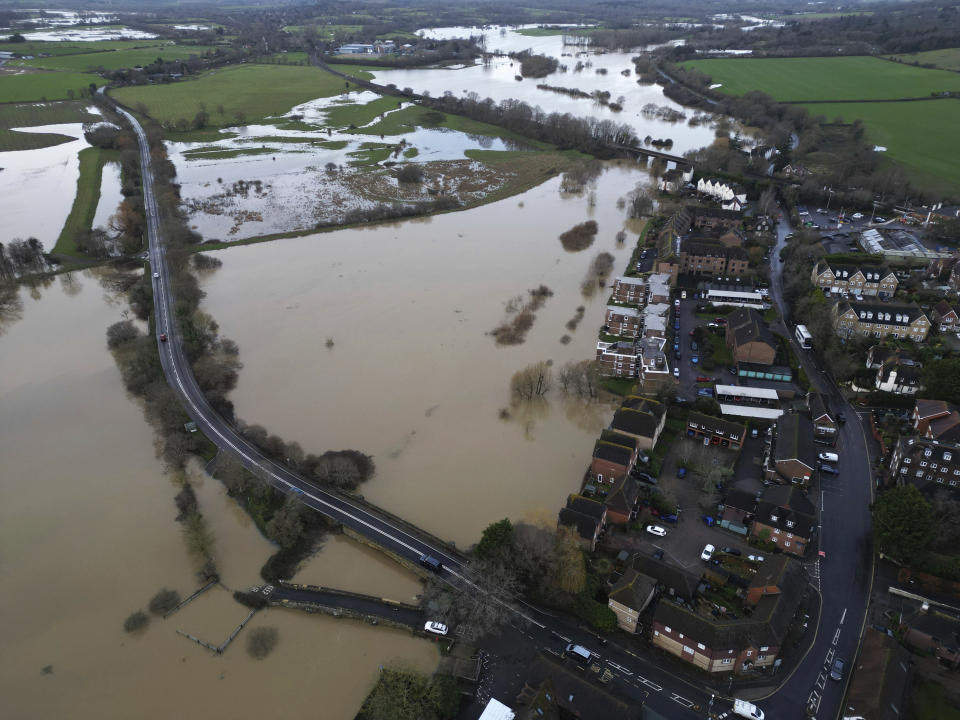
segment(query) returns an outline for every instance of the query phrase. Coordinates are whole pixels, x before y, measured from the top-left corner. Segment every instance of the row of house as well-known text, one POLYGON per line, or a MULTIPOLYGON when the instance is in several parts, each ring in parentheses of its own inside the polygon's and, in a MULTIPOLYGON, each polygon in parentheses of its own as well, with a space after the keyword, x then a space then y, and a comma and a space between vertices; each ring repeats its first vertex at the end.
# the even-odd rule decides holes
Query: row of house
POLYGON ((896 339, 909 339, 919 343, 925 341, 931 328, 931 322, 924 312, 915 304, 900 304, 860 301, 841 299, 833 303, 830 308, 831 318, 835 331, 840 337, 849 338, 858 336, 879 338, 892 337, 896 339))
POLYGON ((815 264, 811 276, 813 284, 825 291, 840 294, 846 293, 859 296, 893 297, 899 285, 899 281, 895 274, 885 266, 877 265, 853 265, 832 263, 821 260, 815 264))
POLYGON ((747 200, 746 190, 741 185, 725 180, 714 178, 701 178, 697 182, 696 187, 698 192, 709 197, 720 204, 723 209, 731 211, 741 211, 746 204, 747 200))

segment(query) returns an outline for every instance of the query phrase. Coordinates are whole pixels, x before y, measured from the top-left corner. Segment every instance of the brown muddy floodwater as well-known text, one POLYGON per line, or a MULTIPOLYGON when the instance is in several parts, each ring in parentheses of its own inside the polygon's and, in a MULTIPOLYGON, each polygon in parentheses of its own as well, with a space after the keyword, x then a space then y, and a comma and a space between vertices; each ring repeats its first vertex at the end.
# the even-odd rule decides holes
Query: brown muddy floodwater
POLYGON ((243 365, 233 399, 238 417, 299 443, 309 452, 352 447, 374 455, 378 474, 361 489, 370 500, 463 547, 475 543, 485 525, 501 518, 534 518, 553 523, 567 493, 577 491, 598 434, 612 416, 608 405, 566 401, 554 390, 549 403, 535 412, 520 412, 507 422, 497 412, 508 405, 510 375, 532 362, 592 359, 608 289, 584 298, 579 287, 596 253, 607 250, 615 255, 614 275, 621 272, 636 241, 638 228, 616 201, 649 176, 633 164, 612 165, 596 182, 596 206, 589 208, 588 195, 560 195, 558 177, 517 197, 467 211, 366 229, 347 230, 218 251, 224 266, 204 280, 205 309, 215 317, 225 335, 238 341, 243 365), (553 290, 523 345, 498 348, 488 333, 503 320, 506 300, 544 283, 553 290), (592 217, 599 223, 599 234, 590 249, 571 254, 562 249, 558 234, 592 217), (587 314, 568 345, 561 344, 565 324, 583 304, 587 314), (623 246, 614 239, 621 228, 629 230, 623 246))
MULTIPOLYGON (((256 662, 246 654, 244 634, 219 658, 176 634, 178 627, 218 645, 247 613, 223 588, 212 590, 167 620, 154 618, 144 633, 131 636, 122 631, 123 620, 164 586, 189 594, 198 585, 175 518, 174 487, 155 458, 152 433, 137 404, 126 393, 105 344, 105 328, 121 317, 125 304, 109 299, 91 272, 62 277, 33 297, 24 290, 22 320, 5 325, 0 340, 0 611, 0 694, 4 718, 216 718, 221 717, 352 718, 375 679, 380 665, 396 659, 429 671, 438 661, 435 646, 398 631, 278 609, 263 611, 249 624, 277 627, 280 641, 270 657, 256 662)), ((226 587, 241 588, 257 583, 259 568, 272 549, 215 480, 196 476, 198 497, 216 538, 216 557, 226 587)), ((333 539, 307 566, 302 579, 337 586, 341 573, 348 588, 409 600, 420 590, 418 582, 376 553, 333 539)))

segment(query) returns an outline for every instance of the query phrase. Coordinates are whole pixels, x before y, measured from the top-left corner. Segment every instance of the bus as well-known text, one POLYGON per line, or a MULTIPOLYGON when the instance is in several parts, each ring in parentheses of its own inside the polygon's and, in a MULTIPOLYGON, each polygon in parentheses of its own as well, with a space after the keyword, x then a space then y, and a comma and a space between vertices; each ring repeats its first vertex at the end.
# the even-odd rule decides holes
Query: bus
POLYGON ((797 325, 795 333, 796 338, 802 349, 808 350, 812 348, 812 337, 805 325, 797 325))

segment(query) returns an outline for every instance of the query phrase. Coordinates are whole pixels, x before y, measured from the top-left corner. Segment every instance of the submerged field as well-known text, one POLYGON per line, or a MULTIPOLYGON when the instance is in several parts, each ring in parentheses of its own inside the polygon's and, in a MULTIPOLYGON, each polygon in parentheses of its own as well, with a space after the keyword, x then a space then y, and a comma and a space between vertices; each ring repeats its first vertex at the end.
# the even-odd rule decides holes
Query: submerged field
POLYGON ((921 187, 942 187, 944 180, 955 189, 960 188, 960 166, 956 163, 960 155, 960 133, 955 132, 960 125, 960 101, 949 99, 928 102, 815 104, 806 106, 812 114, 825 114, 829 120, 838 116, 848 123, 861 118, 865 124, 869 139, 877 145, 887 148, 884 155, 904 166, 921 187))
POLYGON ((100 117, 89 112, 86 103, 78 102, 57 102, 37 104, 0 104, 0 152, 44 148, 72 140, 73 138, 62 134, 35 132, 22 132, 12 129, 56 124, 98 121, 100 117))
POLYGON ((895 99, 909 97, 924 97, 940 91, 960 91, 960 74, 937 70, 925 69, 869 57, 812 57, 808 58, 785 58, 709 59, 686 62, 684 66, 708 74, 720 87, 716 89, 724 94, 741 95, 752 90, 763 91, 778 101, 859 100, 895 99))

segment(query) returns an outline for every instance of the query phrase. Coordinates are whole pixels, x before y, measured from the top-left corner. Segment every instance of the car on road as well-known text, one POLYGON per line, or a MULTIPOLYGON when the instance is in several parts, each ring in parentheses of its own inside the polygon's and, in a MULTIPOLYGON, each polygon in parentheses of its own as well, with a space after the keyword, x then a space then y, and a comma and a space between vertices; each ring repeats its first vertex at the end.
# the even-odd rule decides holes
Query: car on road
POLYGON ((583 666, 586 666, 590 664, 594 658, 594 654, 590 651, 582 646, 571 643, 566 646, 564 653, 565 656, 573 659, 583 666))
POLYGON ((446 636, 448 633, 448 628, 445 624, 433 621, 429 621, 425 623, 424 628, 426 632, 442 636, 446 636))
POLYGON ((687 469, 684 467, 678 467, 677 471, 676 472, 676 477, 681 479, 685 478, 687 473, 687 469))
POLYGON ((831 452, 821 452, 818 456, 820 461, 836 463, 840 460, 838 454, 831 452))
POLYGON ((443 565, 439 560, 429 555, 422 555, 419 561, 422 566, 426 568, 438 573, 443 570, 443 565))
POLYGON ((748 561, 756 563, 760 563, 764 562, 764 556, 751 554, 746 557, 748 561))
POLYGON ((710 561, 716 548, 711 544, 707 544, 704 548, 699 558, 704 561, 710 561))
MULTIPOLYGON (((680 376, 680 372, 678 367, 673 368, 673 374, 675 378, 679 378, 680 376)), ((678 355, 678 360, 679 358, 679 353, 678 355)))
POLYGON ((649 525, 645 528, 647 533, 659 537, 665 537, 667 533, 666 529, 660 526, 654 525, 649 525))
POLYGON ((842 413, 838 413, 837 415, 837 419, 838 423, 842 424, 846 423, 847 419, 845 415, 842 413))
POLYGON ((751 438, 757 438, 759 433, 757 428, 752 428, 751 431, 751 438))
POLYGON ((886 219, 882 217, 878 216, 877 215, 874 219, 875 224, 876 223, 882 223, 886 222, 886 219))
POLYGON ((740 556, 742 554, 740 550, 736 548, 730 547, 723 547, 719 552, 723 553, 736 556, 740 556))
POLYGON ((856 212, 858 213, 854 213, 851 217, 856 220, 860 220, 864 217, 862 213, 856 212))
POLYGON ((843 679, 845 668, 845 663, 841 658, 836 658, 833 663, 830 673, 830 678, 836 681, 840 681, 843 679))
POLYGON ((166 333, 161 333, 158 339, 162 342, 167 342, 168 338, 166 333))
POLYGON ((690 360, 691 364, 698 364, 699 362, 699 356, 693 355, 690 360))
POLYGON ((674 306, 677 308, 679 308, 681 304, 680 299, 676 299, 674 302, 674 306))
POLYGON ((745 700, 735 699, 733 711, 738 716, 752 720, 765 720, 765 714, 755 705, 745 700))
POLYGON ((821 463, 819 468, 821 473, 832 475, 838 475, 839 473, 838 469, 831 465, 825 463, 821 463))
POLYGON ((157 278, 161 277, 160 276, 159 272, 154 272, 153 274, 153 278, 157 279, 157 278))

